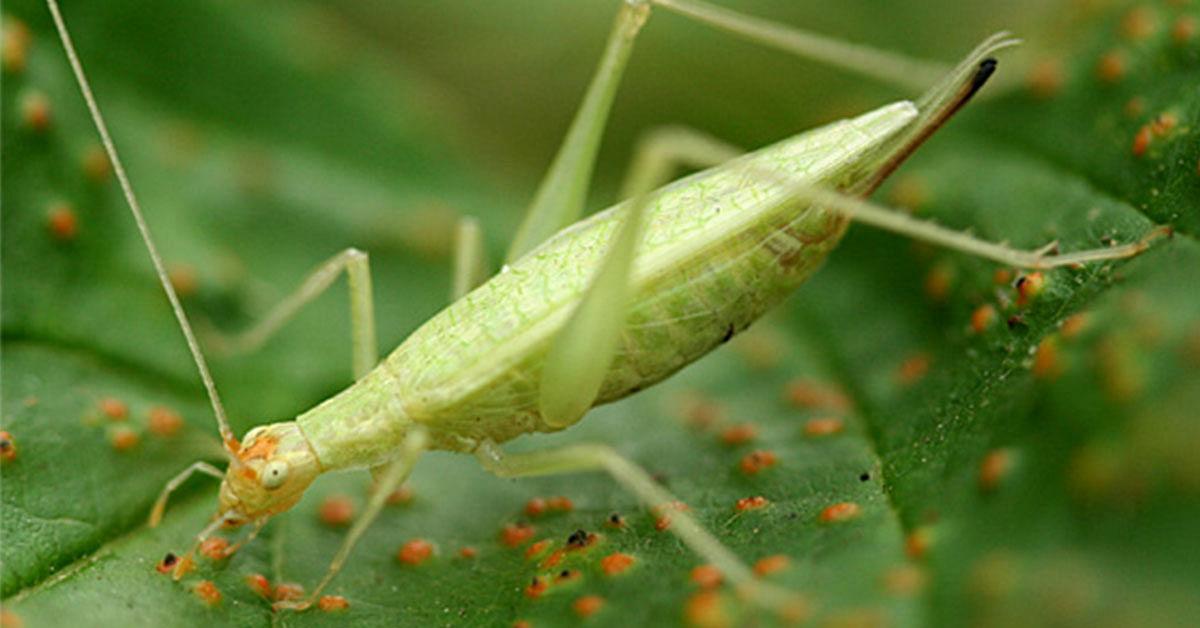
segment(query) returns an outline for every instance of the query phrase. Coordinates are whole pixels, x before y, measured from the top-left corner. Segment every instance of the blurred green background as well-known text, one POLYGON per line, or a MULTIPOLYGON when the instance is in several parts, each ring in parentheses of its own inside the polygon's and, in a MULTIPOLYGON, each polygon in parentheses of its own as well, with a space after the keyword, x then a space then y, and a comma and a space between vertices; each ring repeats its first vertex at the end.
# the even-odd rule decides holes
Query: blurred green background
MULTIPOLYGON (((1188 625, 1198 616, 1200 487, 1194 452, 1200 443, 1200 299, 1199 48, 1194 2, 722 2, 752 15, 950 63, 995 29, 1011 28, 1028 43, 1003 59, 995 82, 877 197, 988 238, 1031 247, 1059 237, 1066 251, 1136 238, 1155 223, 1175 225, 1177 237, 1132 262, 1049 273, 1044 293, 1019 306, 1011 282, 995 282, 996 266, 858 227, 809 286, 752 332, 655 389, 603 410, 563 435, 522 439, 517 448, 600 439, 647 465, 747 562, 782 553, 792 562, 772 578, 807 595, 812 625, 1188 625), (786 394, 796 380, 845 393, 851 404, 796 404, 786 394), (741 457, 758 448, 776 453, 778 466, 752 478, 737 470, 741 457), (836 525, 820 523, 825 508, 846 501, 860 505, 859 517, 836 525), (808 420, 842 419, 844 432, 820 439, 804 431, 808 420), (722 430, 747 422, 758 431, 750 443, 724 445, 722 430), (759 494, 771 501, 762 511, 736 512, 736 500, 759 494), (1111 81, 1097 68, 1110 53, 1121 61, 1111 81), (996 318, 976 332, 972 321, 989 305, 996 318), (1130 148, 1158 120, 1143 154, 1130 148)), ((250 574, 313 586, 345 531, 317 519, 324 497, 344 494, 361 508, 366 477, 330 477, 239 555, 176 584, 153 570, 165 550, 181 550, 215 507, 215 486, 195 479, 173 503, 163 529, 147 530, 143 519, 163 482, 197 457, 213 456, 212 423, 190 361, 111 177, 87 163, 97 141, 41 3, 18 0, 5 3, 2 182, 3 430, 10 432, 18 454, 0 468, 0 533, 5 624, 235 624, 568 625, 580 621, 572 603, 586 594, 605 598, 594 624, 771 624, 723 589, 708 599, 688 577, 697 560, 606 478, 595 474, 509 483, 488 477, 465 458, 432 454, 414 474, 412 504, 387 510, 331 589, 351 602, 341 614, 276 615, 243 581, 250 574), (496 541, 502 525, 523 520, 528 498, 570 496, 576 510, 531 521, 557 547, 578 527, 603 534, 602 543, 564 563, 582 576, 534 600, 523 593, 532 576, 555 573, 496 541), (417 536, 437 545, 436 557, 416 569, 397 562, 396 549, 417 536), (163 405, 183 415, 183 431, 165 438, 150 428, 150 411, 163 405), (610 578, 597 563, 616 550, 638 559, 632 572, 610 578), (213 579, 225 599, 209 608, 191 592, 200 579, 213 579), (65 206, 77 226, 69 238, 49 227, 65 206), (614 510, 629 522, 622 531, 601 525, 614 510), (109 399, 125 404, 125 420, 108 419, 109 399)), ((615 1, 518 0, 487 2, 113 2, 64 2, 63 10, 163 253, 198 325, 236 330, 267 309, 317 263, 351 244, 371 252, 382 348, 386 352, 447 302, 450 233, 457 215, 475 214, 485 226, 493 262, 499 258, 589 79, 615 12, 615 1)), ((609 205, 638 133, 661 123, 684 123, 750 148, 911 94, 744 42, 660 10, 643 30, 610 118, 591 206, 609 205)), ((339 390, 350 377, 344 292, 328 294, 255 356, 214 359, 214 373, 237 429, 291 417, 339 390)))

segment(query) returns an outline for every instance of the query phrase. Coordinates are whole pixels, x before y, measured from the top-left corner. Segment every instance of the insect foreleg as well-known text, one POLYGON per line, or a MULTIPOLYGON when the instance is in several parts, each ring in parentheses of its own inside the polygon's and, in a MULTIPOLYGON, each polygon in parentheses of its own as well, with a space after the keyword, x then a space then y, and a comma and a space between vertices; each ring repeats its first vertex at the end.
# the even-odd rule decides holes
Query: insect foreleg
POLYGON ((460 219, 457 226, 455 237, 455 252, 451 301, 457 300, 482 283, 488 277, 486 254, 481 227, 477 219, 468 216, 460 219))
MULTIPOLYGON (((484 469, 502 478, 529 477, 591 471, 605 471, 624 488, 630 491, 646 506, 653 509, 670 509, 679 503, 669 492, 653 480, 646 471, 608 446, 599 444, 583 444, 519 454, 506 454, 491 442, 483 442, 474 453, 484 469)), ((706 530, 686 510, 670 510, 670 530, 703 559, 717 567, 728 580, 753 602, 779 612, 794 612, 803 607, 803 598, 755 579, 752 571, 734 554, 706 530)))
POLYGON ((164 487, 151 512, 148 522, 150 528, 156 527, 161 520, 168 500, 172 493, 196 472, 200 472, 211 476, 219 480, 223 479, 224 474, 214 466, 204 461, 197 461, 171 479, 164 487))
POLYGON ((406 436, 395 459, 376 475, 378 481, 375 491, 370 495, 366 509, 355 521, 332 560, 324 576, 304 601, 281 601, 274 604, 275 609, 303 610, 309 607, 319 599, 321 593, 343 567, 354 546, 377 517, 393 492, 398 489, 409 476, 417 460, 427 448, 428 442, 427 432, 422 428, 416 426, 406 436))
POLYGON ((679 167, 687 167, 699 169, 715 166, 742 155, 745 151, 705 132, 678 125, 668 125, 650 129, 641 135, 635 147, 634 156, 621 187, 621 199, 630 198, 639 192, 633 188, 639 172, 662 170, 667 178, 679 167))
POLYGON ((206 338, 216 351, 227 353, 239 353, 252 351, 260 347, 307 304, 322 294, 344 269, 347 274, 350 297, 351 313, 353 374, 356 380, 368 372, 378 363, 372 288, 368 253, 349 247, 323 263, 309 275, 295 291, 287 296, 250 329, 229 338, 216 331, 208 331, 206 338))

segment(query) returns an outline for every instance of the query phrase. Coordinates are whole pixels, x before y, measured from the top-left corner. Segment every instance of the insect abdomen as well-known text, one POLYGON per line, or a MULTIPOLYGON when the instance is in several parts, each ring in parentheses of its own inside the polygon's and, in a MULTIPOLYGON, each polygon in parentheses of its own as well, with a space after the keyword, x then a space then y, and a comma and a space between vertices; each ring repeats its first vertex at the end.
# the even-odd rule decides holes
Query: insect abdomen
MULTIPOLYGON (((627 316, 621 347, 602 388, 598 403, 614 400, 665 378, 741 330, 780 301, 814 271, 843 234, 847 222, 838 215, 788 199, 783 179, 844 188, 865 158, 917 115, 911 103, 897 103, 853 119, 834 123, 677 182, 661 190, 648 210, 646 231, 634 269, 635 297, 627 316)), ((437 432, 502 441, 525 432, 550 429, 537 414, 538 385, 548 344, 583 294, 623 216, 620 205, 567 228, 423 325, 380 366, 394 376, 406 414, 437 432)))

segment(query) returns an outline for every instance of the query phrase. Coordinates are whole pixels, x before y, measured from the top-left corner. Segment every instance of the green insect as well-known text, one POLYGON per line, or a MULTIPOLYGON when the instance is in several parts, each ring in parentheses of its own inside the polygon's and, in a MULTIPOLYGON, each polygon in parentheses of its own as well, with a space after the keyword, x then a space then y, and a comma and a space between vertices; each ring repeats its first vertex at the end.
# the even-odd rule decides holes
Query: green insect
MULTIPOLYGON (((614 401, 657 383, 716 348, 786 298, 821 265, 853 219, 1016 267, 1047 268, 1136 255, 1163 231, 1155 230, 1136 243, 1068 254, 1017 251, 909 217, 865 200, 911 153, 976 93, 996 68, 992 54, 1017 42, 1003 33, 987 39, 939 80, 925 80, 934 70, 917 62, 828 40, 689 0, 630 0, 622 2, 607 47, 581 107, 520 228, 501 272, 485 281, 478 227, 466 221, 460 230, 455 279, 457 300, 421 327, 381 362, 377 358, 368 255, 350 248, 327 262, 263 321, 236 341, 242 349, 258 345, 345 270, 351 287, 355 383, 294 420, 257 427, 238 440, 231 431, 204 358, 159 257, 54 0, 47 0, 80 86, 208 392, 230 463, 225 473, 202 461, 189 466, 166 486, 150 518, 157 524, 170 493, 196 471, 222 478, 217 514, 197 538, 197 547, 220 526, 251 524, 248 542, 272 516, 292 508, 319 474, 368 467, 378 486, 319 583, 304 600, 276 602, 277 608, 309 608, 339 572, 352 548, 425 451, 443 450, 473 454, 484 468, 504 478, 602 470, 652 508, 675 500, 640 467, 604 445, 577 445, 531 453, 507 455, 498 445, 526 433, 560 431, 579 421, 593 406, 614 401), (578 222, 606 117, 635 39, 655 5, 770 44, 867 73, 934 84, 917 102, 898 102, 802 134, 748 154, 691 131, 661 135, 635 162, 624 203, 578 222), (659 188, 679 161, 710 168, 659 188)), ((797 597, 756 579, 743 562, 685 512, 678 512, 669 528, 754 603, 784 613, 797 597)), ((175 570, 180 577, 192 553, 175 570)))

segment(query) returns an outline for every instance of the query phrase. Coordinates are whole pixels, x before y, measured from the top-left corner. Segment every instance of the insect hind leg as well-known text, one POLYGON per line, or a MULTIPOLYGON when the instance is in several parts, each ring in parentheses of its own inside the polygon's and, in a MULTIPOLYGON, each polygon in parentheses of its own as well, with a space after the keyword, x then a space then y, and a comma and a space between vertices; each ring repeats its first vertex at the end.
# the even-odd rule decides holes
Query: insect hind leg
MULTIPOLYGON (((621 486, 632 493, 646 506, 652 508, 664 507, 678 502, 669 492, 653 480, 646 471, 608 446, 599 444, 583 444, 519 454, 506 454, 491 442, 484 442, 476 450, 476 457, 486 471, 503 478, 530 477, 592 471, 605 471, 621 486)), ((699 524, 691 515, 683 511, 672 511, 669 529, 694 552, 719 569, 728 581, 749 601, 792 619, 803 614, 807 605, 803 597, 756 579, 752 571, 733 553, 699 524)))
POLYGON ((234 335, 227 335, 215 330, 206 330, 206 340, 218 353, 235 354, 253 351, 259 348, 302 309, 326 291, 343 270, 347 273, 351 310, 353 375, 357 380, 372 369, 378 361, 372 285, 370 275, 368 254, 355 248, 347 248, 323 263, 308 275, 298 288, 286 297, 249 329, 234 335))
POLYGON ((853 220, 936 245, 1019 268, 1041 270, 1093 262, 1133 257, 1148 249, 1155 240, 1170 235, 1172 231, 1169 226, 1158 226, 1149 230, 1137 241, 1121 245, 1064 253, 1057 253, 1057 243, 1052 243, 1035 250, 1020 250, 1001 243, 992 242, 927 221, 916 219, 900 211, 884 207, 866 200, 831 190, 800 184, 793 184, 791 193, 800 201, 809 201, 845 215, 853 220))

